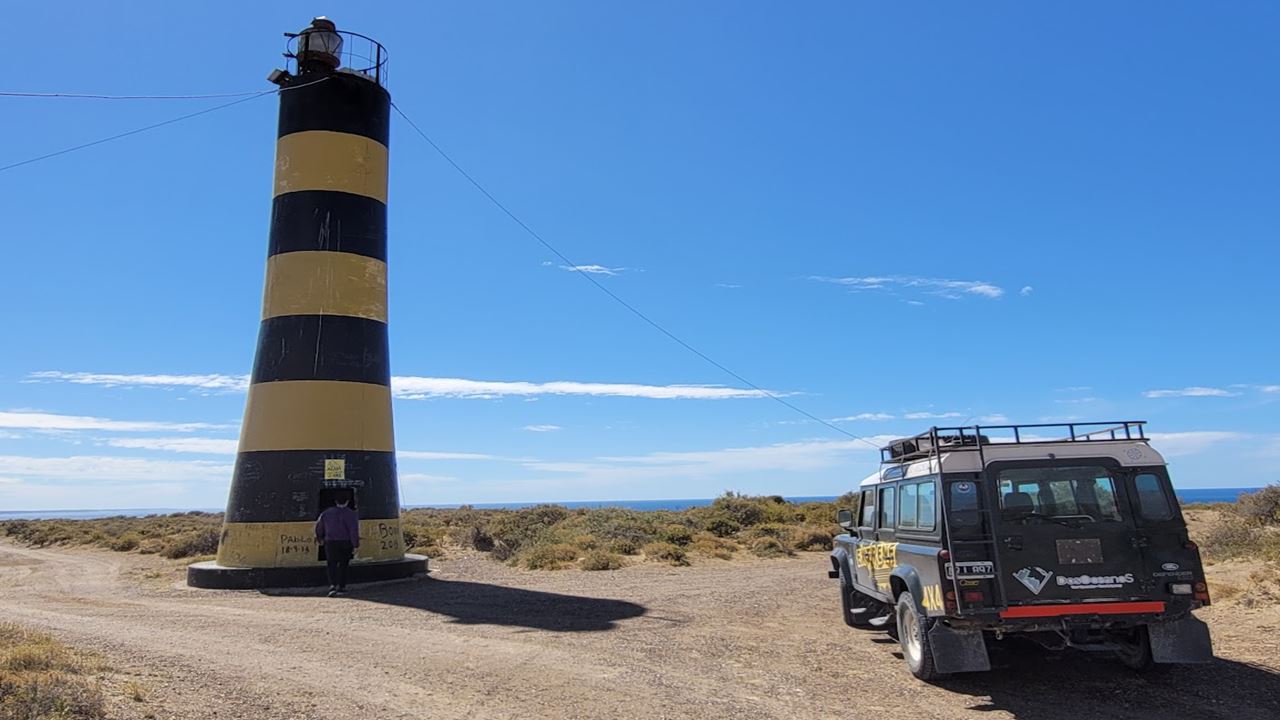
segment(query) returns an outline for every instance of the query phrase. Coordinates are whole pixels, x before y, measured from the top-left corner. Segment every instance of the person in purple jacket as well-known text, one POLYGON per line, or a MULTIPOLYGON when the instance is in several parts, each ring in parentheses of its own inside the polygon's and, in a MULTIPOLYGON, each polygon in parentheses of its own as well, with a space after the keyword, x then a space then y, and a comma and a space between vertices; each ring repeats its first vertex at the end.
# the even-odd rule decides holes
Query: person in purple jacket
POLYGON ((330 584, 329 597, 335 597, 345 592, 348 565, 359 545, 359 529, 357 513, 349 507, 350 497, 341 497, 337 501, 336 505, 328 508, 321 513, 315 525, 315 534, 318 543, 323 543, 326 555, 328 580, 330 584))

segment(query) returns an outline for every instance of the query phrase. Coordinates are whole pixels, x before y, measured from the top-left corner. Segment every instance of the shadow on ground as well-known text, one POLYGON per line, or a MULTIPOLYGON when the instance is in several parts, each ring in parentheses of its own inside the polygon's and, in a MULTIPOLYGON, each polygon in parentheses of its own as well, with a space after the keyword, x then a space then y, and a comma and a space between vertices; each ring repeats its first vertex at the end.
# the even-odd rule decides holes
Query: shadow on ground
POLYGON ((958 674, 935 685, 955 693, 975 696, 971 711, 1004 711, 1021 720, 1078 720, 1083 717, 1164 720, 1177 717, 1216 718, 1236 720, 1274 720, 1280 717, 1280 674, 1263 667, 1222 659, 1204 665, 1162 666, 1149 673, 1134 673, 1107 655, 1077 652, 1049 653, 1032 644, 1010 639, 992 651, 992 671, 988 673, 958 674))
POLYGON ((588 632, 614 630, 617 621, 645 615, 646 607, 622 600, 567 595, 482 583, 437 579, 426 577, 415 581, 365 587, 355 591, 349 599, 412 608, 447 616, 454 623, 504 625, 559 632, 588 632))

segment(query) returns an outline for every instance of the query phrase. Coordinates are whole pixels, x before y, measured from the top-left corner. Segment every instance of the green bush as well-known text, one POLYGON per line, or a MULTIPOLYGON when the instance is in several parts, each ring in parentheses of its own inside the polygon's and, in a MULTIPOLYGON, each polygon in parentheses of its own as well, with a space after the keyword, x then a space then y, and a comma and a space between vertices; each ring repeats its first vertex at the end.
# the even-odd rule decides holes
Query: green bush
POLYGON ((657 537, 660 541, 682 546, 687 545, 692 541, 693 533, 688 527, 679 524, 671 523, 663 526, 658 532, 657 537))
POLYGON ((1235 505, 1235 512, 1251 524, 1267 526, 1280 524, 1280 485, 1270 485, 1255 492, 1243 494, 1238 499, 1235 505))
POLYGON ((114 551, 125 552, 137 549, 141 541, 139 536, 136 533, 128 532, 111 539, 107 542, 107 546, 114 551))
POLYGON ((621 556, 601 550, 591 550, 584 555, 580 562, 581 569, 588 571, 594 571, 617 570, 623 566, 623 560, 621 556))
POLYGON ((818 526, 806 525, 791 529, 792 546, 798 550, 831 550, 833 546, 833 540, 834 534, 828 529, 818 526))
POLYGON ((776 537, 766 536, 762 536, 751 540, 748 544, 748 549, 755 555, 766 558, 787 557, 794 555, 794 552, 776 537))
POLYGON ((561 568, 563 563, 572 562, 578 558, 579 552, 574 546, 566 544, 551 544, 532 547, 518 556, 520 564, 528 569, 535 570, 539 569, 548 570, 553 570, 561 568))
POLYGON ((88 676, 96 665, 48 635, 27 630, 16 625, 4 623, 0 625, 0 718, 7 720, 99 720, 106 717, 104 699, 98 683, 88 676))
POLYGON ((220 534, 217 530, 207 529, 209 530, 196 531, 177 536, 168 541, 160 552, 161 556, 171 559, 176 559, 213 554, 217 552, 220 534))
POLYGON ((647 559, 664 561, 674 566, 684 566, 689 564, 687 560, 685 551, 679 546, 671 543, 661 542, 654 542, 645 545, 642 550, 647 559))
POLYGON ((695 535, 690 546, 690 550, 699 554, 724 560, 730 560, 739 547, 733 542, 710 533, 704 532, 695 535))
POLYGON ((636 555, 640 550, 641 545, 629 539, 620 538, 611 541, 608 548, 611 552, 622 555, 636 555))

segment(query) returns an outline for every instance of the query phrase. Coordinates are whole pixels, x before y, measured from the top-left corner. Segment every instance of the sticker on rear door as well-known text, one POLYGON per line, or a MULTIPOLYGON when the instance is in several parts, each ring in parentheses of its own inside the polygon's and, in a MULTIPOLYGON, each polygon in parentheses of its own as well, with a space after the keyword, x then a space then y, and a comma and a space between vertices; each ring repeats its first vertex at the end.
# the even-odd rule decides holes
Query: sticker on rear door
POLYGON ((1057 576, 1057 586, 1067 586, 1074 590, 1117 589, 1134 582, 1134 577, 1132 573, 1128 573, 1121 575, 1100 576, 1096 575, 1083 575, 1071 577, 1057 576))
POLYGON ((1013 573, 1013 577, 1020 582, 1035 594, 1038 595, 1053 575, 1053 571, 1048 571, 1038 566, 1033 567, 1025 567, 1013 573))

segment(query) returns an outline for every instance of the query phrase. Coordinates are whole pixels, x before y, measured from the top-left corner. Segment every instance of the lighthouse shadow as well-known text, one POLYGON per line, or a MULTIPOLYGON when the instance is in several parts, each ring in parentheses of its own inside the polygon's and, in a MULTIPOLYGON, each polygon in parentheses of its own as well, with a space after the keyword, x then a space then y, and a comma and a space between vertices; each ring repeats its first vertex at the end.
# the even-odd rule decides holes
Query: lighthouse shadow
POLYGON ((352 598, 368 602, 412 608, 448 617, 452 623, 514 626, 556 632, 595 632, 615 629, 618 621, 643 615, 647 611, 644 606, 621 600, 559 594, 484 583, 427 578, 415 582, 391 584, 360 589, 352 598))

